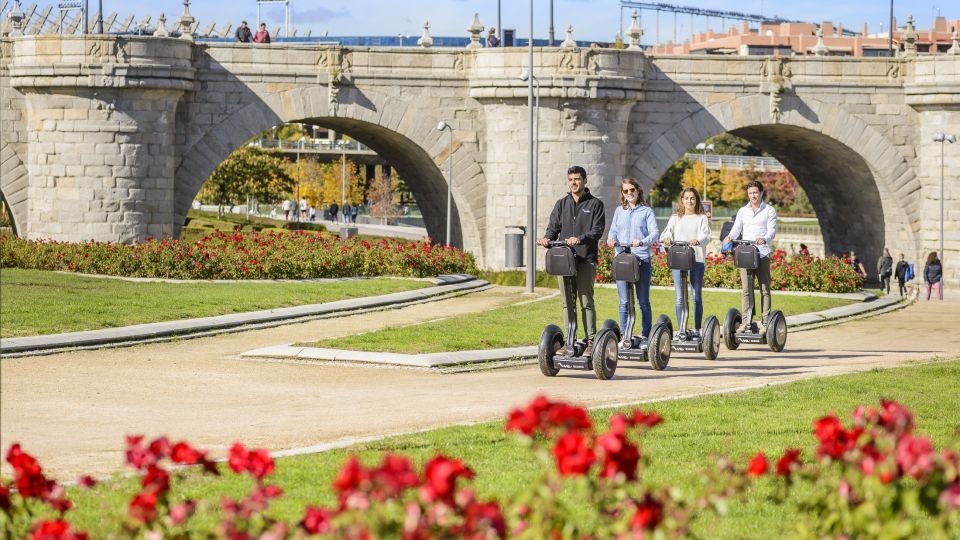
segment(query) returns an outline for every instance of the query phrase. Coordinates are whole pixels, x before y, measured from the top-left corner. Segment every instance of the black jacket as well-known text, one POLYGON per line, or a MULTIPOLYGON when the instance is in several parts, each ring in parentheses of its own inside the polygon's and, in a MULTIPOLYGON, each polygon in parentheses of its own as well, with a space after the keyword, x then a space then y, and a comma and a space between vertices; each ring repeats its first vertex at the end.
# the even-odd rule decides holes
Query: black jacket
POLYGON ((253 36, 251 31, 249 27, 239 27, 236 32, 236 36, 237 42, 248 43, 252 42, 253 36))
POLYGON ((604 206, 602 201, 593 196, 587 188, 577 203, 569 193, 558 201, 550 215, 545 237, 550 240, 563 240, 570 237, 577 237, 581 243, 572 247, 578 260, 597 263, 598 243, 602 236, 605 226, 604 206))
POLYGON ((942 275, 942 267, 940 261, 936 261, 933 263, 927 264, 924 269, 924 273, 925 281, 932 284, 940 282, 942 275))
POLYGON ((904 261, 899 261, 897 264, 895 274, 897 279, 901 281, 906 281, 906 273, 909 265, 904 261))

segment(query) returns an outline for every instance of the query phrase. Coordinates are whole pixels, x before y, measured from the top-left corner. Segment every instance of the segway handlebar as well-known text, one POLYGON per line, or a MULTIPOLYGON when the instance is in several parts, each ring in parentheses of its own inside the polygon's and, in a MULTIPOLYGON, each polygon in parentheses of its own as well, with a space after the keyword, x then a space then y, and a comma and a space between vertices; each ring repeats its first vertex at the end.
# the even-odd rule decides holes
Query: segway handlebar
POLYGON ((572 247, 567 245, 564 241, 560 240, 552 240, 550 241, 549 241, 547 246, 539 246, 542 247, 550 248, 557 247, 572 247))
POLYGON ((679 241, 671 240, 671 246, 691 246, 690 242, 688 241, 679 241))
POLYGON ((731 239, 731 243, 735 245, 757 245, 756 241, 748 240, 742 240, 744 239, 737 240, 731 239))

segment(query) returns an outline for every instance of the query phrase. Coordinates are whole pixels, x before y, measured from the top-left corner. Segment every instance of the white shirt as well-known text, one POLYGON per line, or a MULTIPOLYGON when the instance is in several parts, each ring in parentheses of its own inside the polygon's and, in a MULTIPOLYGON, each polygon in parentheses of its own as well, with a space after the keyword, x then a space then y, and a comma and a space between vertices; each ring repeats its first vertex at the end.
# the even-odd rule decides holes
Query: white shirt
POLYGON ((742 234, 742 240, 756 241, 759 237, 765 239, 765 244, 757 246, 761 257, 769 256, 771 249, 770 245, 776 235, 777 215, 775 208, 762 201, 759 207, 755 212, 749 203, 740 209, 736 216, 734 225, 729 235, 733 239, 737 239, 742 234))
POLYGON ((672 240, 688 242, 696 239, 699 245, 693 246, 696 256, 696 261, 702 263, 705 261, 705 247, 709 240, 711 232, 708 219, 705 214, 687 214, 680 218, 674 213, 670 218, 660 237, 661 241, 668 240, 672 240))

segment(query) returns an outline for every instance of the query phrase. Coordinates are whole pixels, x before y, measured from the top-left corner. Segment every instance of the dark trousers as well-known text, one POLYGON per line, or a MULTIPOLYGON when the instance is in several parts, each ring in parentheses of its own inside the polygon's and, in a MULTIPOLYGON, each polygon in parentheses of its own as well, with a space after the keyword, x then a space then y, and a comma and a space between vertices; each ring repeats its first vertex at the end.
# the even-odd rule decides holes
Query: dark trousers
MULTIPOLYGON (((587 340, 591 341, 596 333, 596 312, 594 304, 594 287, 596 272, 596 264, 583 261, 576 261, 576 275, 571 283, 574 287, 571 296, 578 298, 582 311, 582 326, 585 331, 587 340)), ((566 286, 567 281, 560 276, 559 281, 563 304, 563 313, 567 327, 571 321, 567 320, 568 309, 566 304, 568 293, 566 286)), ((576 300, 572 310, 576 313, 576 300)))
MULTIPOLYGON (((753 271, 754 276, 759 283, 761 294, 761 308, 762 314, 761 323, 766 325, 771 308, 771 299, 770 290, 771 284, 770 261, 770 257, 761 257, 759 261, 759 265, 757 269, 753 271)), ((749 278, 748 271, 744 269, 740 269, 743 296, 742 303, 743 321, 746 323, 753 321, 753 315, 755 299, 754 298, 754 279, 749 278)))
POLYGON ((905 281, 902 279, 898 278, 899 292, 901 297, 903 297, 906 293, 905 281))
POLYGON ((888 295, 890 292, 890 288, 891 274, 882 273, 880 276, 880 288, 879 290, 883 291, 885 290, 888 295))

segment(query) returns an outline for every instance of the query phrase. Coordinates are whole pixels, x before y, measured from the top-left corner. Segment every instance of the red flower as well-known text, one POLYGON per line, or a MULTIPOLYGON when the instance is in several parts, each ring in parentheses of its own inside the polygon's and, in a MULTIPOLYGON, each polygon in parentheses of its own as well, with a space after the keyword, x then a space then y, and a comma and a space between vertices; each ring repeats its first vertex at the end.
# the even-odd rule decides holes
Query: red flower
POLYGON ((130 501, 129 506, 128 513, 131 518, 136 521, 145 524, 153 522, 157 516, 157 512, 156 508, 157 502, 157 494, 153 491, 140 492, 130 501))
POLYGON ((651 494, 647 493, 642 500, 634 501, 636 507, 636 511, 630 521, 630 527, 634 530, 652 530, 656 528, 662 520, 663 510, 663 504, 654 498, 651 494))
POLYGON ((251 451, 248 455, 248 459, 246 467, 247 471, 258 480, 261 480, 265 477, 273 473, 275 469, 275 464, 269 453, 266 449, 258 449, 251 451))
POLYGON ((600 436, 597 440, 597 447, 602 450, 603 462, 600 476, 606 478, 612 478, 622 473, 627 480, 636 480, 636 473, 640 455, 638 447, 628 441, 624 435, 614 430, 618 428, 614 425, 610 431, 600 436))
POLYGON ((30 537, 31 540, 86 540, 89 536, 83 532, 72 532, 69 523, 63 520, 52 520, 42 521, 34 525, 31 530, 30 537))
POLYGON ((311 534, 325 534, 330 533, 332 528, 331 521, 334 515, 332 511, 320 507, 306 506, 305 513, 303 520, 299 523, 302 529, 311 534))
POLYGON ((93 477, 88 475, 84 475, 78 479, 78 483, 81 487, 90 489, 96 486, 98 482, 93 477))
POLYGON ((863 428, 860 427, 849 430, 845 430, 835 415, 831 414, 814 421, 815 435, 821 443, 816 454, 821 457, 828 456, 835 459, 841 458, 846 451, 854 449, 858 438, 863 432, 863 428))
POLYGON ((769 470, 769 464, 765 454, 761 451, 754 455, 754 456, 750 461, 745 472, 748 476, 755 477, 763 476, 769 470))
POLYGON ((580 431, 570 431, 558 439, 553 449, 555 459, 558 471, 564 476, 575 476, 585 474, 596 460, 596 456, 587 438, 580 431))
POLYGON ((787 448, 784 452, 783 456, 776 462, 775 471, 776 475, 786 477, 790 476, 792 465, 800 463, 799 457, 801 453, 801 450, 787 448))
POLYGON ((142 480, 142 486, 145 492, 151 492, 161 496, 169 490, 170 480, 169 474, 166 470, 151 464, 142 480))
POLYGON ((663 418, 655 412, 646 413, 639 409, 633 412, 632 420, 634 426, 653 427, 663 422, 663 418))
POLYGON ((896 401, 881 399, 881 406, 882 410, 879 417, 879 424, 885 428, 888 432, 898 436, 902 434, 911 432, 913 427, 913 418, 911 412, 896 401))
POLYGON ((471 501, 466 507, 463 512, 464 519, 462 527, 456 533, 462 538, 472 538, 481 539, 490 538, 490 532, 495 533, 496 538, 504 538, 506 534, 506 523, 499 506, 495 501, 485 502, 471 501))
POLYGON ((935 459, 932 442, 928 437, 914 437, 910 435, 905 435, 898 441, 895 452, 895 460, 902 474, 908 475, 918 479, 924 477, 934 469, 935 459))
POLYGON ((592 424, 585 409, 560 402, 552 402, 543 396, 537 396, 525 409, 516 409, 510 412, 505 431, 517 431, 531 437, 538 433, 549 434, 556 430, 566 431, 572 429, 578 429, 588 431, 592 429, 592 424))
POLYGON ((369 481, 370 476, 369 472, 365 469, 356 456, 350 456, 341 468, 339 473, 333 482, 333 486, 342 494, 356 490, 369 481))
POLYGON ((170 508, 169 515, 171 525, 178 526, 185 522, 196 511, 197 503, 192 500, 187 500, 170 508))
POLYGON ((419 477, 413 469, 410 460, 402 456, 388 453, 383 458, 381 466, 371 472, 372 476, 374 496, 381 500, 398 496, 406 489, 418 485, 419 477))
POLYGON ((13 467, 15 475, 15 484, 18 492, 22 497, 44 499, 48 496, 54 483, 46 478, 42 472, 42 468, 37 460, 32 456, 22 451, 20 443, 15 443, 9 448, 6 458, 7 462, 13 467))
POLYGON ((437 455, 425 465, 424 473, 425 481, 421 491, 421 496, 428 502, 439 500, 447 502, 451 501, 456 485, 457 478, 471 479, 476 475, 461 460, 448 458, 442 455, 437 455))
POLYGON ((944 489, 939 499, 943 506, 949 509, 956 510, 960 510, 960 483, 955 483, 944 489))

